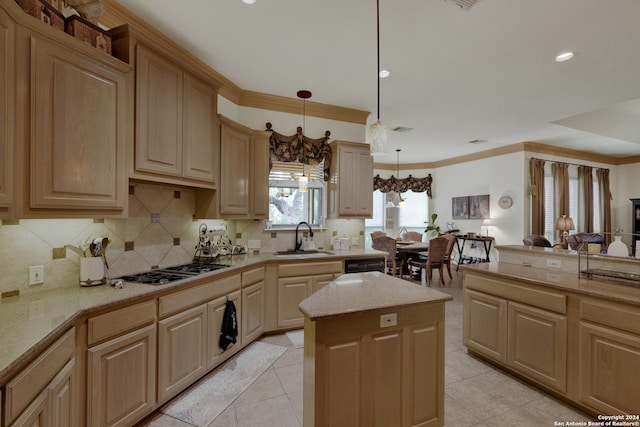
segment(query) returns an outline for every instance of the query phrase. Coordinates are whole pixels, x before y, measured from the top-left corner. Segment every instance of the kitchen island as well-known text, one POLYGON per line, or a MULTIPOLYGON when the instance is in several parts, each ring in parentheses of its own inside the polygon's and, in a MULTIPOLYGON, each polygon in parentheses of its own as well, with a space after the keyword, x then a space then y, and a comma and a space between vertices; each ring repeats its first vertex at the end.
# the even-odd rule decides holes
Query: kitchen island
POLYGON ((379 272, 367 272, 341 276, 302 302, 299 307, 305 316, 304 331, 304 426, 366 425, 431 426, 444 426, 444 372, 445 302, 453 300, 450 295, 389 276, 379 272))
MULTIPOLYGON (((578 256, 576 252, 509 247, 500 252, 501 262, 465 266, 463 272, 463 294, 464 298, 463 339, 470 353, 506 370, 593 415, 617 415, 637 417, 640 412, 640 287, 636 284, 585 278, 578 274, 578 256)), ((592 259, 592 265, 600 264, 620 272, 639 267, 638 261, 630 259, 613 259, 599 256, 592 259)), ((582 260, 580 270, 586 268, 582 260)))

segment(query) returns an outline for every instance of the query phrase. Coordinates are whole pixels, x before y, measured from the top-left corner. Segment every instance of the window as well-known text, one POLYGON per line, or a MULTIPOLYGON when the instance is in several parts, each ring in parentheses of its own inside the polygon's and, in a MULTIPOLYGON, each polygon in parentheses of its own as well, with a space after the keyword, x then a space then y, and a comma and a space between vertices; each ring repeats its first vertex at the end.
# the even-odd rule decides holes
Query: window
MULTIPOLYGON (((553 175, 545 175, 545 228, 544 235, 550 242, 554 242, 555 230, 555 225, 556 219, 563 213, 554 211, 554 200, 553 175)), ((584 230, 584 225, 579 223, 578 207, 579 189, 579 185, 578 178, 574 177, 569 177, 569 212, 567 215, 574 220, 575 231, 569 233, 578 232, 584 230)), ((597 180, 593 180, 593 204, 594 232, 600 232, 600 213, 599 186, 597 180)))
POLYGON ((373 215, 371 219, 365 219, 365 245, 371 247, 371 238, 370 236, 373 231, 385 231, 389 233, 396 233, 404 227, 408 231, 415 231, 423 234, 426 227, 425 221, 427 221, 429 216, 428 205, 428 198, 425 192, 417 193, 411 191, 401 194, 407 203, 406 207, 399 208, 395 207, 387 207, 387 200, 393 200, 397 197, 397 193, 383 193, 376 189, 373 194, 373 215))
POLYGON ((273 161, 273 165, 269 178, 269 220, 274 227, 295 227, 300 221, 305 221, 312 225, 319 227, 324 225, 324 218, 326 214, 325 202, 326 198, 326 187, 323 177, 323 165, 303 165, 302 163, 273 161), (307 193, 299 191, 298 178, 304 174, 309 177, 309 184, 307 193))

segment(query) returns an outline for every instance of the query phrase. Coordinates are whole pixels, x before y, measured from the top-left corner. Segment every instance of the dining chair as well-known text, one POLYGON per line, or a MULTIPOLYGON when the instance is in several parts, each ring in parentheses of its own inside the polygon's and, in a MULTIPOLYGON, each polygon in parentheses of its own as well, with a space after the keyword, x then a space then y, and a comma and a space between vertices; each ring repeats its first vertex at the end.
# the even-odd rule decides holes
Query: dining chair
POLYGON ((382 231, 375 231, 371 233, 371 237, 372 239, 378 237, 382 236, 386 236, 386 233, 382 231))
POLYGON ((420 273, 419 277, 421 277, 423 268, 426 272, 426 282, 429 287, 432 277, 432 272, 434 269, 438 269, 441 283, 445 285, 443 274, 445 262, 445 258, 450 239, 443 237, 437 237, 429 240, 429 250, 426 259, 413 259, 409 261, 410 268, 416 268, 420 269, 420 273))
POLYGON ((456 236, 452 234, 445 234, 444 236, 448 241, 446 252, 444 260, 444 265, 446 266, 449 277, 452 279, 451 266, 453 249, 454 249, 456 241, 456 236))
POLYGON ((423 236, 421 233, 417 232, 407 232, 402 235, 403 240, 407 240, 411 241, 420 242, 422 241, 423 236))
POLYGON ((372 246, 374 249, 388 252, 386 263, 387 269, 391 268, 391 271, 394 276, 402 277, 402 273, 403 259, 398 255, 397 248, 397 242, 395 238, 384 235, 372 238, 372 246))

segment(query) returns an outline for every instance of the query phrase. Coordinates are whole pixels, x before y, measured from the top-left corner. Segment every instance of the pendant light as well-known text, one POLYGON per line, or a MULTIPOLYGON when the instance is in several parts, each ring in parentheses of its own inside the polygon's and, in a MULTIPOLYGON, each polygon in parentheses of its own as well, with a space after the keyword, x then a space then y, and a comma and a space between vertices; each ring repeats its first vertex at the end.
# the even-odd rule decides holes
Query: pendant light
POLYGON ((376 7, 377 25, 376 29, 377 37, 377 121, 370 126, 370 154, 373 156, 379 156, 386 155, 387 147, 387 133, 386 126, 380 119, 380 49, 380 35, 379 0, 376 0, 376 7))
POLYGON ((403 207, 407 207, 408 205, 405 199, 403 198, 402 198, 401 194, 398 190, 399 173, 399 154, 401 150, 400 149, 396 149, 397 155, 397 166, 395 191, 394 192, 398 194, 399 200, 397 205, 395 205, 392 201, 388 201, 386 205, 387 208, 396 207, 400 208, 403 207))
MULTIPOLYGON (((306 114, 306 100, 312 96, 311 92, 307 90, 299 90, 296 95, 303 100, 303 126, 301 132, 303 136, 306 123, 305 124, 306 114)), ((303 172, 302 175, 299 179, 299 191, 304 193, 308 192, 308 188, 309 180, 308 176, 305 175, 304 162, 302 165, 303 172)))

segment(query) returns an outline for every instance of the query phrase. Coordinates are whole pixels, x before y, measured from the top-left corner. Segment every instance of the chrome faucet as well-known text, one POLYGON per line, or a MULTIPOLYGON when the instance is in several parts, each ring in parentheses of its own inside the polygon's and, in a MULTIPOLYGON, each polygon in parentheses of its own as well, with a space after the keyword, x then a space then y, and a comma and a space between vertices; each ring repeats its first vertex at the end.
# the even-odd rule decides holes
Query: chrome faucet
POLYGON ((295 239, 294 252, 300 251, 301 249, 302 244, 302 240, 301 238, 299 242, 298 240, 298 232, 299 228, 302 224, 306 225, 309 229, 309 237, 313 237, 313 232, 311 227, 308 223, 303 221, 303 222, 298 223, 295 230, 295 239))

